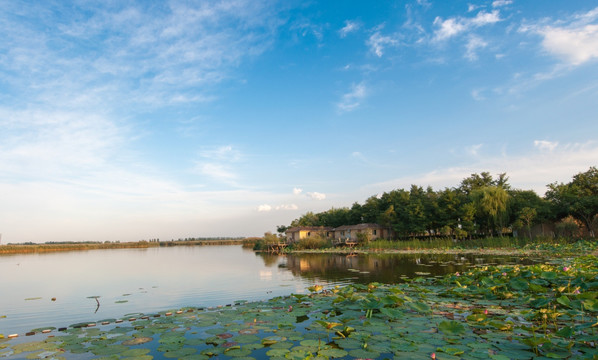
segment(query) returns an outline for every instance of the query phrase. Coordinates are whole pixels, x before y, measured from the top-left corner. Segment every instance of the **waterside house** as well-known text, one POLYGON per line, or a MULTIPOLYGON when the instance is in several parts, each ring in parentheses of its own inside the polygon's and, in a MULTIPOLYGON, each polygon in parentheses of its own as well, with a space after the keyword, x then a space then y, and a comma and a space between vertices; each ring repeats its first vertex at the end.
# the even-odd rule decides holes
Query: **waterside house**
POLYGON ((308 237, 319 235, 325 237, 333 237, 333 233, 334 229, 332 227, 314 226, 299 226, 297 227, 292 227, 287 229, 285 233, 287 238, 288 242, 292 243, 308 237))
POLYGON ((337 241, 344 241, 348 240, 353 241, 358 241, 358 234, 365 234, 368 240, 375 240, 381 238, 390 239, 389 229, 385 228, 378 224, 368 223, 363 224, 351 225, 346 225, 338 227, 334 229, 334 239, 337 241))
POLYGON ((344 225, 336 228, 319 226, 300 226, 288 228, 285 233, 289 243, 295 242, 316 235, 332 239, 336 242, 352 241, 357 242, 358 238, 358 234, 365 234, 369 240, 375 240, 381 238, 390 238, 389 229, 377 224, 371 224, 344 225))

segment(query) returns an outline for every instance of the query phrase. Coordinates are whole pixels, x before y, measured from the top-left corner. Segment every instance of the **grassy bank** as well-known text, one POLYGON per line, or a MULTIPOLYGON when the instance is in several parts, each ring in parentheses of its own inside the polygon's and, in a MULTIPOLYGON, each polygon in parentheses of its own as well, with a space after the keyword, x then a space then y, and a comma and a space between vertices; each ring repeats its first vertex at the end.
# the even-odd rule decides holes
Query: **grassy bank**
MULTIPOLYGON (((499 237, 467 240, 440 239, 418 240, 383 240, 383 239, 360 243, 353 247, 341 246, 333 246, 330 239, 314 238, 306 238, 288 246, 284 249, 284 253, 301 252, 315 252, 362 253, 375 252, 398 253, 469 253, 526 254, 549 253, 565 255, 594 254, 598 255, 598 241, 594 239, 582 239, 538 237, 531 240, 527 238, 499 237)), ((267 244, 262 240, 256 243, 254 250, 261 251, 267 251, 267 244)))
POLYGON ((464 272, 437 278, 416 278, 404 284, 386 284, 352 285, 327 289, 314 285, 308 294, 297 294, 254 303, 240 301, 233 305, 212 309, 187 308, 147 315, 139 314, 119 320, 109 319, 105 324, 76 324, 64 329, 48 329, 53 337, 37 332, 32 338, 0 339, 0 357, 37 359, 42 358, 119 358, 134 357, 146 360, 158 358, 202 359, 217 358, 274 359, 360 359, 393 358, 426 359, 530 359, 534 358, 593 359, 598 358, 598 259, 594 255, 570 259, 556 259, 543 264, 497 266, 481 265, 464 272))
POLYGON ((65 251, 82 251, 104 249, 146 248, 155 247, 186 246, 223 245, 240 245, 244 243, 244 239, 231 239, 223 240, 215 239, 213 240, 183 240, 155 242, 142 241, 134 242, 104 242, 106 243, 97 242, 89 243, 91 242, 79 243, 75 242, 69 243, 24 244, 12 244, 0 246, 0 255, 13 254, 39 253, 65 251))

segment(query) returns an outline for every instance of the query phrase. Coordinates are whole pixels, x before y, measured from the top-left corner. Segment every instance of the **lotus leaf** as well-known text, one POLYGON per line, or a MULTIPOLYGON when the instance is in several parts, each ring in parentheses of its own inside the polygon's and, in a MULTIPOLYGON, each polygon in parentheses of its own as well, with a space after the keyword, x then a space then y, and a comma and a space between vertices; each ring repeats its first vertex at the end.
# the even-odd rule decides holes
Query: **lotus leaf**
POLYGON ((293 342, 288 341, 284 341, 282 342, 278 342, 269 346, 273 349, 279 348, 277 349, 289 349, 294 346, 293 342))
POLYGON ((128 357, 122 358, 125 360, 129 360, 127 359, 134 360, 152 360, 154 357, 150 355, 139 355, 141 356, 128 357))
POLYGON ((328 349, 324 349, 319 351, 318 354, 327 358, 339 358, 344 357, 348 355, 348 352, 344 350, 340 349, 337 349, 332 348, 328 349))
POLYGON ((179 360, 208 360, 209 358, 210 357, 202 354, 194 354, 185 356, 179 358, 179 360))
POLYGON ((355 358, 372 359, 374 359, 380 357, 380 353, 377 352, 364 349, 356 349, 349 351, 349 355, 355 358))
POLYGON ((179 358, 190 355, 194 354, 197 350, 194 348, 182 348, 180 349, 171 351, 167 351, 163 353, 163 356, 167 358, 179 358))
POLYGON ((108 355, 119 354, 125 351, 129 350, 129 348, 125 346, 121 345, 111 345, 107 346, 96 346, 89 348, 89 351, 96 355, 108 355))
POLYGON ((131 349, 127 350, 120 354, 121 356, 126 357, 135 357, 145 355, 147 354, 152 350, 148 349, 144 349, 138 348, 140 349, 131 349))
POLYGON ((513 278, 509 281, 509 285, 513 290, 520 291, 524 291, 528 289, 529 285, 528 281, 520 277, 515 277, 517 278, 513 278))
POLYGON ((413 310, 420 313, 430 313, 431 311, 431 309, 429 305, 425 303, 421 302, 408 302, 407 305, 409 307, 413 310))
POLYGON ((438 325, 438 329, 444 333, 445 334, 450 336, 459 335, 460 335, 466 332, 465 326, 463 326, 460 322, 456 321, 443 321, 438 325))
POLYGON ((291 353, 289 349, 272 349, 268 351, 267 351, 266 355, 273 357, 276 356, 284 357, 287 353, 291 353))
POLYGON ((236 341, 239 343, 250 343, 259 341, 260 339, 258 336, 250 334, 245 334, 243 335, 239 335, 235 337, 235 341, 236 341))
POLYGON ((138 345, 150 342, 154 339, 150 337, 139 337, 125 341, 121 344, 127 346, 131 346, 138 345))

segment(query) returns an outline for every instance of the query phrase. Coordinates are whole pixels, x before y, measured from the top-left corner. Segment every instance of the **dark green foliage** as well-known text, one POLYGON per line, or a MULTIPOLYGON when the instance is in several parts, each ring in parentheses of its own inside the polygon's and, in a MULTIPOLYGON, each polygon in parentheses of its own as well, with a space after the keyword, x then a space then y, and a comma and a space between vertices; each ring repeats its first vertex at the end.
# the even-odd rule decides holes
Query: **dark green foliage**
POLYGON ((335 208, 319 213, 308 212, 292 222, 290 226, 323 226, 334 227, 364 223, 376 223, 393 232, 393 239, 449 237, 455 239, 470 238, 508 234, 515 230, 520 230, 521 236, 532 237, 531 229, 534 225, 550 222, 554 223, 569 215, 574 216, 584 227, 590 236, 594 236, 598 226, 598 170, 593 166, 586 172, 577 174, 569 184, 550 184, 545 198, 540 197, 532 190, 511 189, 505 172, 494 178, 487 172, 472 175, 462 180, 458 187, 435 191, 430 187, 424 188, 413 184, 409 190, 397 189, 367 198, 364 204, 355 203, 349 208, 335 208))

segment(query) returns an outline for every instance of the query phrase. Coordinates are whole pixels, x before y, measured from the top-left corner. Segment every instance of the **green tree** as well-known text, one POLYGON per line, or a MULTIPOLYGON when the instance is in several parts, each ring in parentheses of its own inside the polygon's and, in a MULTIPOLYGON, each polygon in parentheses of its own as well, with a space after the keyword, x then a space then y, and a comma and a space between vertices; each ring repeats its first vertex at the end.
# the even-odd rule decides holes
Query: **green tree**
POLYGON ((492 175, 488 172, 483 172, 480 174, 475 173, 470 175, 470 177, 463 179, 459 187, 459 191, 467 195, 469 195, 476 190, 480 189, 485 187, 496 186, 500 187, 506 190, 510 188, 510 186, 508 183, 508 178, 505 173, 498 174, 498 179, 493 179, 492 175))
POLYGON ((486 225, 489 230, 497 231, 500 237, 502 234, 502 230, 507 213, 508 194, 506 190, 499 186, 488 186, 474 190, 472 193, 472 197, 476 206, 476 211, 479 216, 481 216, 486 225))
POLYGON ((595 237, 592 224, 593 219, 598 213, 598 169, 595 167, 591 167, 588 171, 576 174, 570 182, 566 184, 562 183, 553 183, 548 185, 549 189, 546 194, 546 198, 554 204, 557 214, 561 216, 571 215, 583 223, 589 232, 590 236, 595 237))
POLYGON ((528 231, 528 233, 530 240, 532 237, 531 230, 531 226, 533 222, 533 221, 537 215, 537 212, 535 208, 525 207, 521 210, 519 217, 519 220, 525 225, 528 231))

